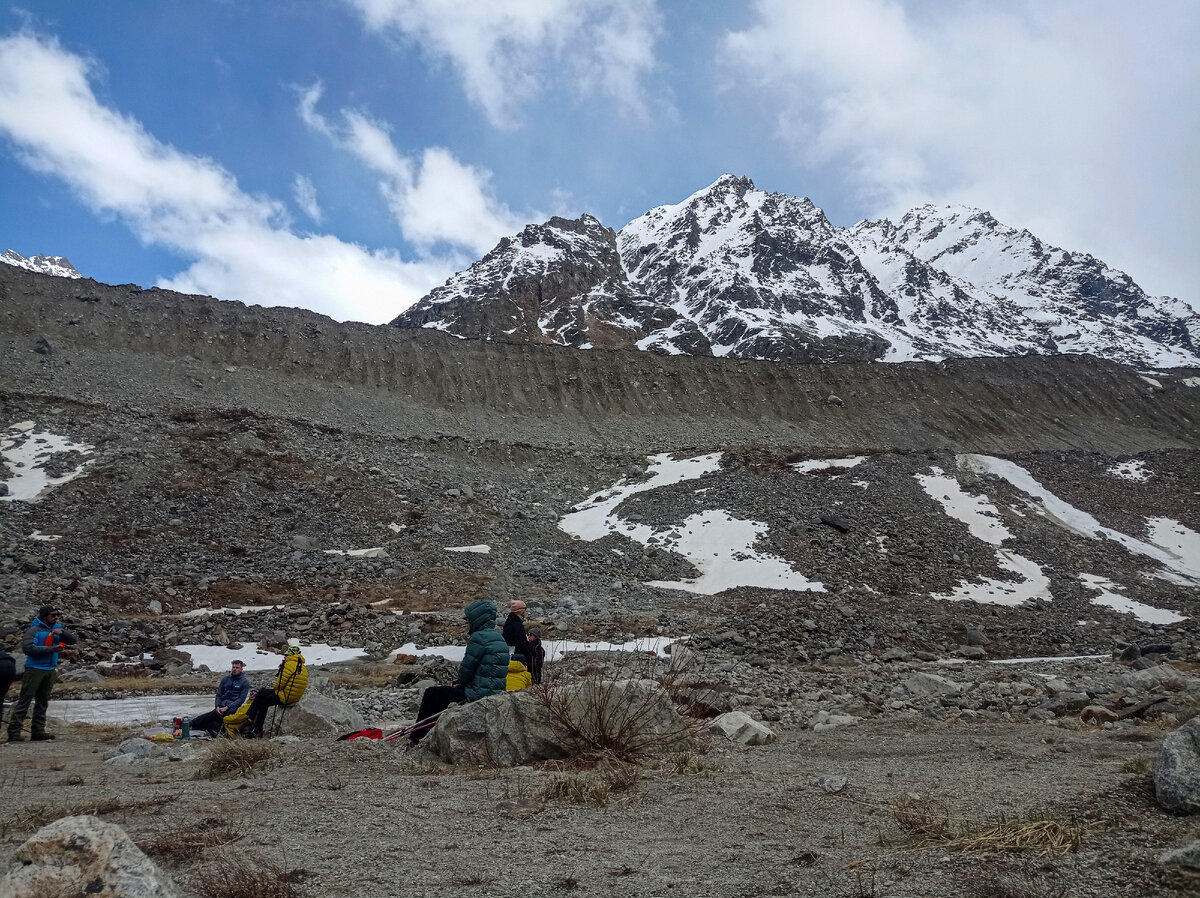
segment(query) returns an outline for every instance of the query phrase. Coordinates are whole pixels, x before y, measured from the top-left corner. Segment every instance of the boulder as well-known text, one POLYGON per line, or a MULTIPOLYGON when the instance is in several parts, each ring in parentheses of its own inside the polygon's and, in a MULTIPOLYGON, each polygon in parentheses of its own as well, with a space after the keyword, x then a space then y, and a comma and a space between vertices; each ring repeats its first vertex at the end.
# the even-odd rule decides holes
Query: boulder
POLYGON ((1175 689, 1186 687, 1189 692, 1199 692, 1200 682, 1186 677, 1180 670, 1168 664, 1160 664, 1144 669, 1130 672, 1121 676, 1120 681, 1122 685, 1145 691, 1158 691, 1166 687, 1171 687, 1175 689))
POLYGON ((595 749, 628 755, 642 755, 675 748, 688 737, 688 724, 675 710, 671 699, 658 683, 646 680, 614 680, 595 679, 547 690, 503 693, 445 711, 425 742, 442 760, 512 767, 595 749))
POLYGON ((1165 737, 1159 749, 1154 777, 1156 797, 1159 804, 1165 810, 1180 813, 1200 813, 1200 717, 1196 717, 1165 737))
POLYGON ((567 748, 556 739, 549 708, 530 690, 503 693, 465 704, 451 707, 441 714, 436 725, 422 743, 441 758, 451 763, 465 762, 502 767, 515 767, 543 760, 567 757, 567 748))
POLYGON ((72 898, 84 895, 100 898, 177 898, 182 895, 171 878, 143 853, 120 827, 89 815, 62 818, 45 826, 16 850, 14 857, 20 863, 0 881, 0 894, 8 898, 72 898))
POLYGON ((266 732, 273 732, 275 715, 283 714, 279 733, 287 735, 314 736, 345 733, 364 728, 365 723, 358 711, 348 703, 322 692, 309 689, 299 703, 285 708, 273 708, 263 725, 266 732))
POLYGON ((763 745, 775 740, 777 736, 775 732, 760 722, 755 720, 742 711, 731 711, 712 720, 708 726, 713 733, 720 733, 730 740, 746 745, 763 745))
POLYGON ((105 753, 104 758, 106 762, 118 759, 127 760, 138 760, 163 755, 167 752, 162 745, 150 741, 142 737, 132 737, 124 740, 112 749, 105 753))
POLYGON ((856 724, 861 718, 852 715, 832 713, 826 710, 819 710, 814 715, 811 721, 811 727, 814 731, 818 732, 840 727, 856 724))
POLYGON ((917 696, 946 695, 956 695, 963 691, 964 685, 938 675, 922 672, 915 672, 906 679, 904 686, 910 695, 917 696))
POLYGON ((1187 845, 1164 853, 1158 859, 1160 864, 1166 867, 1175 869, 1194 874, 1200 874, 1200 841, 1193 841, 1187 845))

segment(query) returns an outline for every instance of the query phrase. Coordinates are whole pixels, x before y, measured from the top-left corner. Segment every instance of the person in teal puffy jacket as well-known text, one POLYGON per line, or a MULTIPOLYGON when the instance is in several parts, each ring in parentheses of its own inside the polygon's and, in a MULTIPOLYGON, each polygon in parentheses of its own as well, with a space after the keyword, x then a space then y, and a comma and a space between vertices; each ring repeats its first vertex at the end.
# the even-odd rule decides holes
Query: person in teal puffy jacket
MULTIPOLYGON (((468 605, 464 611, 470 633, 455 683, 450 686, 433 686, 426 689, 422 697, 417 717, 419 723, 441 712, 452 704, 473 701, 492 695, 505 692, 509 663, 508 646, 495 625, 499 613, 491 601, 479 600, 468 605)), ((410 745, 416 745, 437 722, 430 721, 410 734, 410 745)))

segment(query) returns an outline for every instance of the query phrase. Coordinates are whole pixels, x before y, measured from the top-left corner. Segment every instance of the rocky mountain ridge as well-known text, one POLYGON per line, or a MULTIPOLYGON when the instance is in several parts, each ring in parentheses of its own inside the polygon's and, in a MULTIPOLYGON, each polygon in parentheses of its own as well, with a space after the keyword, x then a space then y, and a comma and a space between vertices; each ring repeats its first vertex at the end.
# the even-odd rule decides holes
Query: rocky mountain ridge
POLYGON ((436 328, 460 336, 511 342, 556 343, 577 348, 636 348, 671 354, 712 355, 794 362, 939 360, 950 357, 1084 353, 1139 366, 1167 367, 1200 363, 1200 316, 1178 299, 1147 296, 1132 279, 1091 256, 1046 245, 1028 232, 1003 226, 986 212, 962 207, 920 207, 897 221, 863 222, 851 228, 835 227, 810 200, 761 191, 748 179, 727 174, 679 204, 657 207, 615 232, 586 215, 575 221, 555 218, 501 241, 493 251, 394 319, 396 326, 436 328))

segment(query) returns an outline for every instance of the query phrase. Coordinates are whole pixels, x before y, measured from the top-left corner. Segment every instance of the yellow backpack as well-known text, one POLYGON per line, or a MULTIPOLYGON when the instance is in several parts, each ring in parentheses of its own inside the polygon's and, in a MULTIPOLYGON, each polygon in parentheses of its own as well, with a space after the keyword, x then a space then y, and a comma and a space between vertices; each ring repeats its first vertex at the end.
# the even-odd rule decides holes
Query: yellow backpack
POLYGON ((281 705, 288 706, 300 701, 307 687, 309 675, 304 659, 298 648, 289 647, 281 664, 273 688, 281 705))

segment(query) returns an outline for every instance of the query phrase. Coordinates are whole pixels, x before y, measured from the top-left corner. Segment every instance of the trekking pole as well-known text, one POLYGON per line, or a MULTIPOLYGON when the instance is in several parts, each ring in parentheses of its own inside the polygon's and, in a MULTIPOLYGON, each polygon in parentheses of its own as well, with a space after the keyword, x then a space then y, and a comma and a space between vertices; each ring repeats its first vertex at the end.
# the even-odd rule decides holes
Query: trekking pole
POLYGON ((435 714, 431 715, 408 726, 384 736, 381 741, 391 741, 405 735, 409 735, 422 729, 431 727, 433 722, 447 709, 443 709, 435 714))

